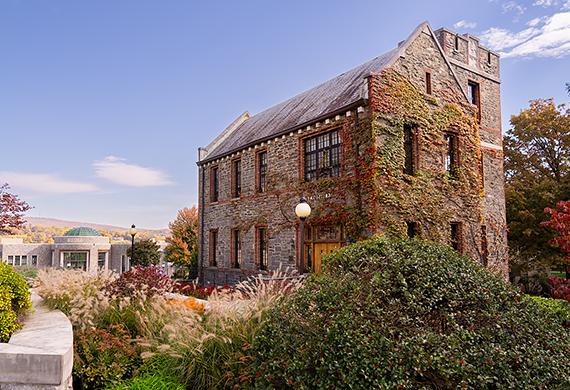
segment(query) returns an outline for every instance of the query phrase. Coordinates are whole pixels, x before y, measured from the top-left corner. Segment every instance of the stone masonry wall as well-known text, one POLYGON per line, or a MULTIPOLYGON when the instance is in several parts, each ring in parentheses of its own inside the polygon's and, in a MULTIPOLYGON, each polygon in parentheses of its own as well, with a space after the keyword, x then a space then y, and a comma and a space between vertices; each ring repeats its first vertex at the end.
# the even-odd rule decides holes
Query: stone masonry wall
MULTIPOLYGON (((200 215, 202 230, 199 260, 202 264, 202 275, 204 282, 220 285, 234 283, 261 272, 256 261, 256 227, 263 226, 268 228, 269 242, 269 271, 288 267, 294 270, 298 252, 297 225, 294 209, 301 195, 298 188, 302 174, 301 150, 303 137, 341 127, 346 124, 352 127, 358 110, 352 110, 347 115, 337 116, 321 123, 312 125, 310 130, 296 131, 213 163, 199 164, 200 191, 199 205, 205 216, 200 215), (256 156, 262 149, 267 152, 268 181, 266 193, 256 193, 256 156), (242 263, 239 269, 231 267, 231 233, 233 229, 240 229, 242 263), (236 157, 241 159, 242 185, 241 196, 236 199, 232 198, 231 166, 236 157), (219 201, 210 202, 210 172, 215 165, 219 171, 219 201), (210 233, 217 229, 217 267, 209 266, 210 233), (203 188, 205 202, 201 201, 203 188)), ((429 30, 425 28, 409 46, 405 54, 391 67, 409 80, 420 90, 425 91, 425 73, 431 72, 433 97, 446 100, 451 94, 462 97, 467 88, 467 80, 478 81, 481 87, 481 120, 480 137, 483 142, 498 146, 494 148, 482 147, 484 193, 483 204, 484 222, 487 226, 487 241, 497 246, 489 256, 489 264, 506 273, 507 264, 505 260, 506 240, 502 241, 502 229, 497 229, 493 222, 504 223, 504 198, 502 156, 500 148, 500 111, 498 73, 499 68, 498 57, 492 52, 490 64, 480 62, 487 57, 487 50, 474 51, 470 45, 477 41, 469 37, 460 37, 458 50, 448 50, 454 42, 454 36, 439 31, 438 40, 444 49, 459 81, 458 85, 454 74, 441 54, 429 30), (481 71, 473 72, 465 68, 475 57, 481 71)), ((465 236, 465 252, 474 256, 482 251, 481 223, 472 221, 480 221, 481 209, 461 204, 461 199, 454 199, 441 207, 451 207, 456 213, 457 219, 468 220, 468 230, 475 232, 471 240, 465 236)), ((445 150, 437 150, 431 145, 423 144, 419 150, 419 169, 442 169, 445 150)), ((374 111, 374 90, 370 89, 369 106, 359 112, 361 116, 370 116, 374 111)))
MULTIPOLYGON (((501 119, 500 88, 500 60, 497 54, 481 46, 477 38, 469 37, 468 41, 469 47, 460 50, 469 50, 474 54, 461 61, 452 61, 452 66, 462 86, 467 90, 467 81, 473 81, 479 83, 481 113, 479 133, 482 143, 481 147, 484 179, 484 206, 485 222, 490 250, 489 257, 489 265, 508 273, 508 265, 506 261, 508 252, 507 246, 503 162, 501 119)), ((436 31, 440 43, 448 56, 452 56, 453 48, 451 43, 454 39, 455 33, 444 29, 436 31)))

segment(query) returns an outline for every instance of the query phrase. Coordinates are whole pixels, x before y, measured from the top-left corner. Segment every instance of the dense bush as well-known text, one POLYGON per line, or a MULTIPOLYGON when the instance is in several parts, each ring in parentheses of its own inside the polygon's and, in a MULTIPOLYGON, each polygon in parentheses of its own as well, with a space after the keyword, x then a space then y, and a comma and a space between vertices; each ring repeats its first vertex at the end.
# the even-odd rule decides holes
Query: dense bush
POLYGON ((530 296, 529 298, 535 302, 550 315, 562 324, 566 326, 568 321, 570 321, 570 302, 562 299, 545 298, 543 297, 530 296))
POLYGON ((550 292, 551 297, 557 299, 563 299, 570 302, 570 279, 565 279, 558 277, 552 277, 548 279, 548 280, 551 287, 550 292))
POLYGON ((124 378, 128 377, 136 366, 139 355, 131 343, 129 334, 120 324, 106 329, 92 329, 80 332, 75 335, 74 373, 85 389, 104 388, 109 385, 120 384, 124 378))
POLYGON ((382 388, 570 388, 570 336, 559 322, 544 314, 544 310, 502 280, 469 259, 444 246, 420 241, 390 241, 375 239, 345 247, 326 259, 321 275, 312 275, 305 286, 296 294, 282 301, 268 313, 268 317, 254 338, 250 356, 255 360, 247 375, 256 387, 297 388, 344 388, 359 389, 382 388))
POLYGON ((153 265, 143 267, 134 267, 126 273, 121 274, 121 276, 107 287, 107 291, 114 295, 121 296, 131 296, 135 294, 143 294, 149 296, 156 294, 160 294, 169 291, 173 288, 173 283, 169 276, 160 268, 153 265))
POLYGON ((17 330, 20 326, 17 321, 18 315, 31 308, 30 292, 26 283, 23 277, 16 273, 10 265, 0 262, 0 342, 7 342, 13 331, 17 330))

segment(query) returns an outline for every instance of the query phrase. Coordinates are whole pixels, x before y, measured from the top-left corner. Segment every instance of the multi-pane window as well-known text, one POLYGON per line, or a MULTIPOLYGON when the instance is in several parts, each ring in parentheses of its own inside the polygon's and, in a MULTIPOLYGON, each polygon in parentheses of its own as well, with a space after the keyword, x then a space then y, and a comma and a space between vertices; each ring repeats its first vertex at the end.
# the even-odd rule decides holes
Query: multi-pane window
POLYGON ((257 188, 258 192, 262 193, 266 191, 267 179, 267 151, 262 151, 257 154, 257 188))
POLYGON ((260 270, 267 270, 268 266, 268 244, 267 227, 258 227, 256 232, 257 244, 257 261, 260 270))
POLYGON ((236 268, 240 268, 242 263, 241 250, 241 237, 240 230, 234 229, 232 232, 232 244, 231 246, 232 254, 231 258, 232 262, 232 267, 236 268))
POLYGON ((28 262, 28 256, 26 255, 22 255, 21 258, 21 264, 22 266, 26 266, 28 262))
POLYGON ((403 171, 405 174, 412 175, 415 173, 415 163, 414 159, 415 147, 415 136, 413 126, 406 124, 404 127, 404 166, 403 171))
POLYGON ((217 166, 213 166, 215 167, 210 168, 210 200, 213 202, 217 202, 219 199, 219 170, 217 166))
POLYGON ((7 263, 11 265, 14 265, 14 256, 8 256, 7 259, 7 263))
POLYGON ((412 238, 416 237, 416 236, 418 232, 418 226, 417 222, 413 221, 408 221, 406 222, 407 230, 407 234, 408 238, 412 239, 412 238))
POLYGON ((88 252, 64 252, 64 267, 66 268, 87 270, 87 264, 88 252))
POLYGON ((17 255, 15 255, 14 258, 14 265, 16 266, 20 266, 21 264, 21 256, 17 255))
POLYGON ((432 85, 431 74, 430 72, 426 72, 425 77, 426 89, 426 93, 431 95, 432 93, 432 85))
POLYGON ((240 197, 241 193, 241 178, 242 174, 241 169, 241 161, 242 160, 238 159, 232 162, 232 196, 235 198, 240 197))
POLYGON ((309 138, 304 141, 304 177, 306 181, 311 181, 326 177, 335 177, 340 175, 340 138, 339 129, 309 138))
POLYGON ((450 133, 444 133, 444 139, 446 146, 446 151, 444 159, 444 167, 446 172, 452 176, 455 176, 457 172, 458 158, 458 154, 457 150, 458 146, 458 142, 457 135, 450 133))
POLYGON ((461 251, 461 224, 458 222, 452 222, 450 225, 450 244, 454 250, 459 251, 461 251))
POLYGON ((98 268, 101 270, 105 269, 106 252, 99 252, 98 255, 98 268))
POLYGON ((212 267, 217 267, 217 258, 218 236, 218 231, 216 230, 210 230, 209 235, 209 265, 212 267))
POLYGON ((31 258, 31 265, 33 266, 37 266, 37 263, 38 259, 37 255, 32 255, 31 258))

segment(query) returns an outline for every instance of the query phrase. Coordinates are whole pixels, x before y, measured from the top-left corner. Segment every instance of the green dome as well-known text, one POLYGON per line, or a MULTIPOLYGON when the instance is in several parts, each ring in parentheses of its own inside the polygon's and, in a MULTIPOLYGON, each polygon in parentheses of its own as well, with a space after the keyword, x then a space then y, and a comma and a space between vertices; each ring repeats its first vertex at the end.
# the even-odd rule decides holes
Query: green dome
POLYGON ((96 230, 92 228, 88 227, 77 227, 69 230, 63 235, 66 236, 101 236, 101 234, 96 230))

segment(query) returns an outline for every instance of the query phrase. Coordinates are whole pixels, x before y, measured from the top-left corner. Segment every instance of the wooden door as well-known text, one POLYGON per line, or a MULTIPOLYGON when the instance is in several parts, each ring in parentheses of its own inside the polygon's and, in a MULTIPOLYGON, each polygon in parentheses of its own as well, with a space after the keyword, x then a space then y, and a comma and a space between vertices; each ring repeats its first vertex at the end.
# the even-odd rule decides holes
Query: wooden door
POLYGON ((312 264, 312 271, 316 273, 320 273, 321 271, 322 258, 327 254, 332 252, 342 246, 339 242, 329 242, 327 243, 314 243, 314 260, 312 264))

